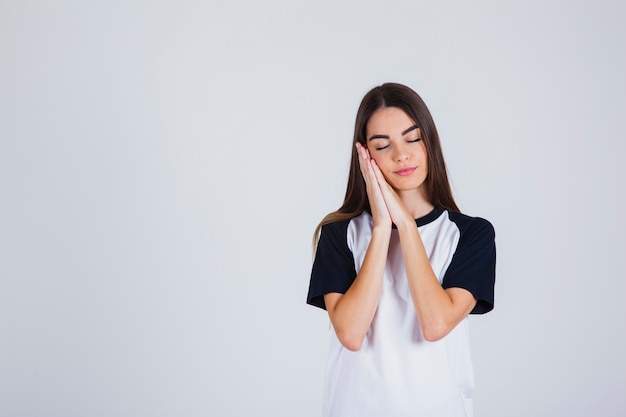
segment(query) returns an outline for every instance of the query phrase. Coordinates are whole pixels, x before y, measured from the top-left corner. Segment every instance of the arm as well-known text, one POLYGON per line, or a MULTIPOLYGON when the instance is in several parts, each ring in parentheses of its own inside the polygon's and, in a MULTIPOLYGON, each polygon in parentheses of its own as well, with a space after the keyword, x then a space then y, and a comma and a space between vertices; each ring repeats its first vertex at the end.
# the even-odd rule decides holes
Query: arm
POLYGON ((345 294, 335 293, 325 294, 324 299, 329 316, 338 338, 344 347, 353 351, 359 350, 370 326, 376 311, 382 287, 383 276, 390 236, 390 228, 386 230, 375 228, 361 268, 354 281, 345 294))
POLYGON ((445 336, 463 319, 470 313, 476 304, 476 300, 470 291, 460 288, 443 289, 433 271, 416 224, 414 219, 408 212, 398 195, 386 181, 374 162, 373 169, 391 217, 398 229, 401 247, 410 293, 425 339, 431 341, 439 340, 445 336))
POLYGON ((356 147, 362 174, 366 184, 366 188, 374 222, 371 239, 359 272, 351 286, 344 294, 336 293, 329 293, 324 296, 324 300, 331 322, 339 340, 343 346, 352 351, 359 350, 370 326, 377 308, 382 288, 383 277, 391 233, 391 219, 372 168, 372 164, 368 151, 357 142, 356 147))
POLYGON ((460 288, 453 288, 443 289, 433 271, 428 258, 416 225, 414 221, 398 227, 409 288, 415 309, 419 319, 425 339, 431 341, 439 340, 445 336, 462 320, 470 313, 476 304, 476 300, 470 291, 460 288))

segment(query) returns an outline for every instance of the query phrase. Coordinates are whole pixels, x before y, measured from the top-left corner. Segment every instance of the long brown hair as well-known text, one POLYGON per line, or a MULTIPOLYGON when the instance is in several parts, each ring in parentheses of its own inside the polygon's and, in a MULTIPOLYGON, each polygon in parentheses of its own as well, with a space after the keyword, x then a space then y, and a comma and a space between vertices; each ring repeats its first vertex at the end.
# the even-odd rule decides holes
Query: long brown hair
POLYGON ((459 211, 452 194, 438 134, 434 121, 425 103, 417 93, 407 86, 396 83, 385 83, 370 90, 362 100, 357 113, 353 137, 351 158, 347 188, 343 204, 339 209, 325 216, 315 229, 313 240, 313 247, 317 247, 317 240, 322 226, 333 222, 350 219, 359 215, 364 211, 370 212, 369 200, 367 196, 365 182, 360 171, 358 157, 355 147, 356 141, 366 146, 366 130, 369 119, 378 109, 386 107, 395 107, 404 111, 418 126, 427 151, 428 171, 425 181, 426 193, 432 205, 453 211, 459 211))

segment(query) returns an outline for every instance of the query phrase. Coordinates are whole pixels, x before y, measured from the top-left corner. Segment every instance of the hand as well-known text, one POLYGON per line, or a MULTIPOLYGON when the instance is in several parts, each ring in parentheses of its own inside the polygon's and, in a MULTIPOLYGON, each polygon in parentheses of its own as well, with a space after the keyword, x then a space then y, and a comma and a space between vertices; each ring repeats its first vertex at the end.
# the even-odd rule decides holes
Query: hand
POLYGON ((384 177, 375 160, 371 159, 370 162, 371 168, 374 175, 385 203, 386 208, 393 223, 398 226, 404 224, 414 224, 414 220, 396 191, 389 184, 384 177))
POLYGON ((375 163, 371 158, 368 150, 363 146, 357 142, 355 146, 358 154, 360 169, 366 184, 366 190, 375 226, 382 226, 391 228, 391 216, 388 209, 380 186, 374 170, 375 163))

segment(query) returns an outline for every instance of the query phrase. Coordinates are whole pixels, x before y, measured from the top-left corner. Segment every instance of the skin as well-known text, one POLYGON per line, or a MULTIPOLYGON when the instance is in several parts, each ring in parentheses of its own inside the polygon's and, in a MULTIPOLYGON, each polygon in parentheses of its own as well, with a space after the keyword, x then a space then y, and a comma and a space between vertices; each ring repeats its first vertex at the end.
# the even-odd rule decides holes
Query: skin
POLYGON ((356 144, 361 172, 365 181, 374 224, 371 239, 360 270, 352 285, 345 293, 330 293, 323 296, 333 326, 342 345, 352 351, 359 350, 375 315, 382 288, 384 270, 393 222, 397 227, 411 297, 426 341, 436 341, 444 337, 462 320, 469 314, 476 304, 476 300, 470 292, 461 288, 443 289, 433 271, 416 224, 415 219, 427 214, 435 207, 430 203, 424 183, 428 172, 428 165, 426 149, 419 129, 409 129, 416 124, 402 109, 391 107, 378 109, 371 117, 366 126, 367 147, 356 144))

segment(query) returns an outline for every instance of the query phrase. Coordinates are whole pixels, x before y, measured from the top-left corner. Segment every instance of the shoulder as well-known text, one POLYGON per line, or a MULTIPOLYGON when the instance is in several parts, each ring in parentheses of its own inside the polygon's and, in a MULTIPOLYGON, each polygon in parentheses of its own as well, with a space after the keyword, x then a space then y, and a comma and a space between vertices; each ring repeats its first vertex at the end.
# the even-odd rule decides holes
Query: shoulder
POLYGON ((320 242, 330 239, 333 240, 341 239, 345 239, 347 232, 348 227, 352 219, 346 219, 344 220, 333 221, 322 225, 320 231, 320 242))
POLYGON ((444 288, 461 287, 472 293, 478 301, 471 314, 481 314, 492 310, 494 303, 495 270, 496 258, 495 230, 491 222, 483 218, 450 211, 449 216, 450 221, 456 224, 460 233, 458 243, 451 261, 445 273, 442 284, 444 288))
POLYGON ((495 229, 491 222, 483 217, 471 216, 460 212, 448 211, 449 219, 459 228, 460 234, 466 238, 472 237, 476 238, 478 237, 491 240, 495 239, 495 229))
POLYGON ((345 293, 356 277, 356 273, 353 254, 349 244, 350 228, 354 218, 349 219, 328 222, 322 226, 316 250, 312 268, 307 303, 325 309, 324 295, 331 292, 345 293))
POLYGON ((371 214, 364 212, 352 218, 333 221, 322 225, 320 231, 321 236, 330 237, 340 237, 344 238, 347 236, 349 227, 359 229, 371 227, 371 214))

